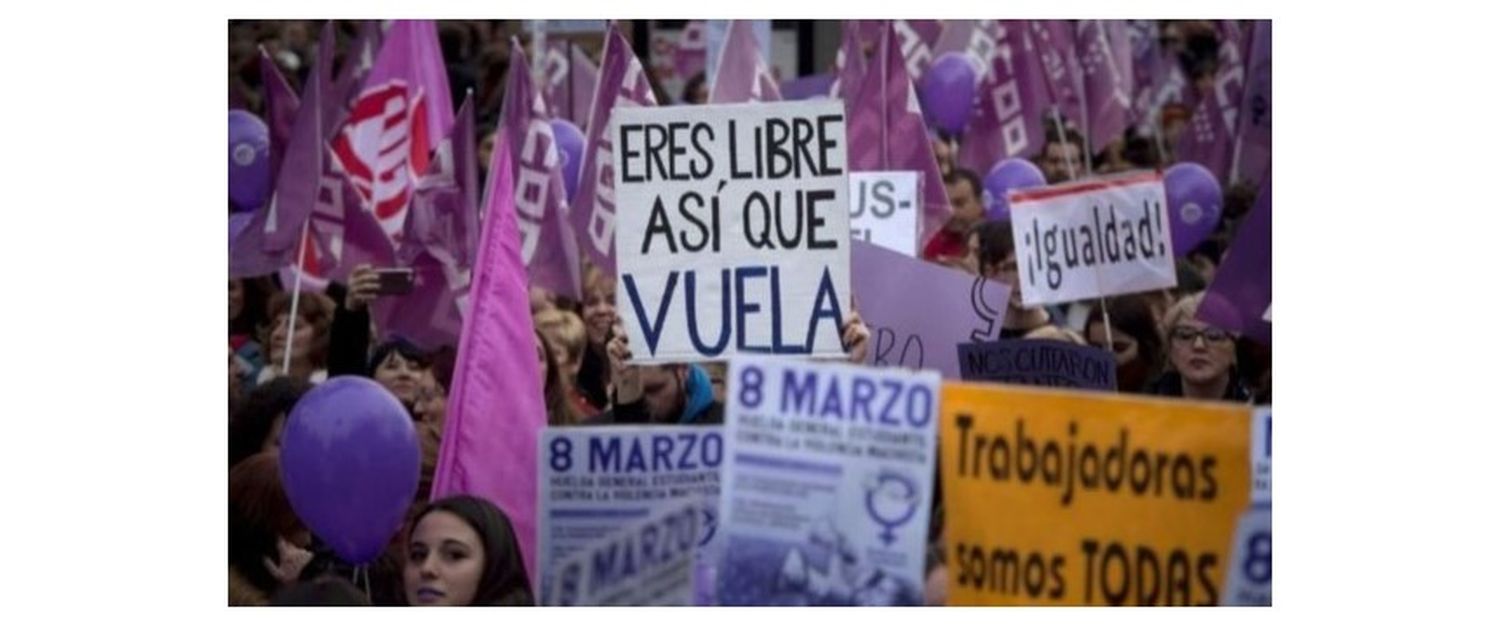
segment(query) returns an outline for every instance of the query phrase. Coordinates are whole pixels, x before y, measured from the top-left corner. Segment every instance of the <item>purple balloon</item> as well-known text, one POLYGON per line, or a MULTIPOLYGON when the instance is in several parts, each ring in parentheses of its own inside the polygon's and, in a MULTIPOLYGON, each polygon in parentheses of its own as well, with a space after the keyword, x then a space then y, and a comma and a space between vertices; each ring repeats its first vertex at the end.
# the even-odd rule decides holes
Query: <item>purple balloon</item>
POLYGON ((420 449, 412 419, 399 401, 379 383, 359 376, 338 376, 313 388, 294 405, 285 425, 280 451, 281 473, 288 499, 300 519, 344 560, 353 564, 369 563, 379 556, 400 528, 417 489, 420 473, 420 449))
POLYGON ((1045 186, 1046 182, 1043 172, 1030 161, 1020 158, 1007 158, 995 164, 986 175, 983 181, 984 188, 982 201, 986 209, 986 220, 1010 220, 1010 210, 1007 195, 1009 191, 1045 186))
POLYGON ((933 125, 951 134, 958 134, 964 129, 974 111, 977 85, 977 75, 974 67, 964 54, 957 52, 950 52, 938 57, 922 76, 919 92, 922 108, 933 125))
POLYGON ((1164 173, 1164 181, 1174 253, 1176 257, 1184 257, 1194 248, 1212 234, 1219 224, 1222 214, 1223 195, 1219 183, 1211 172, 1200 164, 1189 162, 1182 162, 1169 167, 1164 173))
POLYGON ((243 110, 231 109, 229 113, 229 199, 238 210, 253 210, 263 205, 270 194, 272 182, 269 129, 265 123, 253 114, 243 110))
POLYGON ((567 199, 571 202, 578 187, 582 161, 583 152, 586 140, 580 129, 572 123, 564 119, 554 118, 550 123, 554 133, 560 155, 563 176, 567 199))

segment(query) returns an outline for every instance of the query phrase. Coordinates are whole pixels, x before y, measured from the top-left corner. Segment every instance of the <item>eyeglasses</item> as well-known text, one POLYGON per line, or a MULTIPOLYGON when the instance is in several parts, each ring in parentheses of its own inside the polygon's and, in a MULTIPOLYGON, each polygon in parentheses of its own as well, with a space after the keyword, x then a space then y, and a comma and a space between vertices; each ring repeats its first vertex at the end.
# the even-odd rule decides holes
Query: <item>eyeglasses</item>
POLYGON ((1174 327, 1171 333, 1171 339, 1175 342, 1191 345, 1201 338, 1208 344, 1221 344, 1231 340, 1230 334, 1222 329, 1210 328, 1199 330, 1183 326, 1174 327))

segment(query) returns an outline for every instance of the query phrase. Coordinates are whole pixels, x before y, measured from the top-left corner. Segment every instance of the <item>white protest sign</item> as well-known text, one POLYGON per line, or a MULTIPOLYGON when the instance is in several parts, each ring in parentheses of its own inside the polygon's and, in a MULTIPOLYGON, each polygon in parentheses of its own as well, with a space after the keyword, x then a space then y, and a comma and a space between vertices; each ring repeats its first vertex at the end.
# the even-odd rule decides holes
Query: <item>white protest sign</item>
POLYGON ((725 435, 727 442, 720 520, 721 550, 717 580, 718 600, 722 605, 921 605, 936 452, 939 375, 931 371, 918 372, 740 356, 730 361, 730 392, 725 435))
POLYGON ((1009 195, 1022 301, 1027 306, 1053 304, 1176 287, 1176 273, 1163 184, 1160 174, 1153 173, 1016 191, 1009 195))
POLYGON ((868 242, 913 257, 917 257, 917 207, 921 207, 920 200, 919 173, 914 171, 885 171, 881 172, 857 172, 849 174, 852 238, 868 242))
POLYGON ((849 305, 849 217, 844 106, 835 100, 774 103, 618 109, 613 114, 610 133, 616 150, 618 310, 629 339, 633 363, 716 360, 737 354, 760 353, 842 357, 841 326, 849 305))
MULTIPOLYGON (((550 596, 557 587, 555 576, 563 562, 609 538, 624 526, 653 520, 691 504, 699 515, 697 551, 706 552, 716 531, 720 468, 725 452, 721 426, 608 426, 604 427, 548 427, 540 438, 538 524, 539 588, 543 590, 542 604, 556 604, 561 600, 550 596)), ((607 592, 616 594, 633 583, 651 587, 652 576, 660 571, 610 570, 607 592)), ((700 605, 712 599, 706 592, 699 599, 700 605)), ((699 574, 711 581, 712 569, 699 574)))
POLYGON ((559 564, 549 597, 550 606, 688 606, 694 603, 694 560, 702 518, 697 505, 683 504, 651 517, 632 523, 579 551, 559 564))

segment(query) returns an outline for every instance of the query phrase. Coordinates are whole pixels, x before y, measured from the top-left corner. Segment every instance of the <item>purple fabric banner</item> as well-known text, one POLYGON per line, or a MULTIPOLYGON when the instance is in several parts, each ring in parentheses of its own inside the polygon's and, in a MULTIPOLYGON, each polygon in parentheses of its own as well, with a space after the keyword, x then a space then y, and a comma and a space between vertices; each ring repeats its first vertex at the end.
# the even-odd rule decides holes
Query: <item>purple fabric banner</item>
POLYGON ((850 101, 861 84, 867 68, 867 61, 857 22, 853 20, 845 20, 842 24, 841 46, 835 61, 835 80, 828 93, 834 98, 846 101, 850 101))
POLYGON ((607 35, 599 82, 592 108, 578 187, 570 215, 573 230, 578 234, 579 244, 593 263, 609 276, 615 274, 614 226, 615 222, 615 193, 614 150, 607 131, 613 110, 618 107, 653 106, 657 104, 640 62, 616 26, 612 24, 607 35))
POLYGON ((382 33, 377 20, 364 20, 360 22, 358 36, 348 49, 335 79, 333 93, 340 106, 340 114, 336 118, 340 124, 347 118, 349 110, 360 93, 366 77, 374 65, 375 57, 381 47, 382 33))
POLYGON ((906 71, 913 83, 917 82, 934 59, 933 46, 941 35, 943 25, 937 20, 893 20, 889 23, 894 30, 899 51, 905 62, 906 71))
MULTIPOLYGON (((502 109, 501 121, 504 143, 497 141, 496 148, 510 151, 513 164, 514 206, 518 212, 522 259, 526 262, 532 285, 577 300, 582 300, 577 243, 567 217, 568 210, 561 171, 561 161, 544 98, 533 83, 524 49, 514 37, 511 44, 511 63, 502 109)), ((489 206, 484 215, 493 215, 489 209, 505 206, 493 195, 487 192, 489 206)))
POLYGON ((581 47, 567 40, 549 40, 547 44, 547 55, 544 61, 544 72, 547 84, 546 91, 552 117, 566 119, 583 130, 587 129, 588 116, 600 70, 588 57, 581 47))
POLYGON ((1132 58, 1128 55, 1129 47, 1124 21, 1086 20, 1079 23, 1077 47, 1078 61, 1082 74, 1087 107, 1086 116, 1089 145, 1094 153, 1099 153, 1109 143, 1121 139, 1131 117, 1132 94, 1134 90, 1132 58))
POLYGON ((284 154, 290 140, 298 109, 300 108, 300 100, 265 49, 261 46, 259 62, 264 103, 264 120, 270 129, 272 171, 278 171, 284 154))
POLYGON ((1272 114, 1271 22, 1267 20, 1254 22, 1252 29, 1252 40, 1245 87, 1240 108, 1239 149, 1237 172, 1231 172, 1231 180, 1246 180, 1256 183, 1269 178, 1272 155, 1272 114))
POLYGON ((1177 140, 1175 155, 1177 162, 1195 162, 1209 169, 1221 183, 1227 180, 1233 152, 1233 127, 1224 126, 1226 117, 1222 108, 1223 100, 1215 93, 1210 93, 1199 99, 1190 119, 1177 140))
POLYGON ((837 77, 832 73, 820 73, 784 82, 780 86, 779 90, 783 100, 790 101, 823 98, 827 98, 835 83, 837 77))
POLYGON ((732 20, 712 79, 709 103, 718 104, 779 101, 781 97, 779 89, 763 57, 754 33, 755 22, 747 20, 732 20))
POLYGON ((1043 119, 1049 105, 1040 82, 1041 66, 1027 44, 1024 23, 1014 20, 995 22, 995 52, 988 71, 979 88, 979 106, 960 144, 958 164, 983 176, 998 162, 1006 158, 1029 158, 1040 150, 1044 142, 1043 119))
POLYGON ((851 240, 851 284, 854 307, 871 330, 870 348, 865 365, 936 369, 947 379, 960 379, 961 371, 956 344, 999 339, 1010 291, 1009 286, 917 259, 858 240, 851 240))
POLYGON ((1128 23, 1132 49, 1132 60, 1135 89, 1133 96, 1133 107, 1136 117, 1148 132, 1157 133, 1162 108, 1167 104, 1185 103, 1187 99, 1187 81, 1180 64, 1173 56, 1162 51, 1159 44, 1159 28, 1155 20, 1133 20, 1128 23))
POLYGON ((851 172, 904 170, 921 172, 923 203, 919 239, 924 243, 941 229, 952 212, 912 82, 896 44, 895 27, 890 25, 881 40, 876 57, 852 101, 845 101, 849 142, 848 155, 851 172))
MULTIPOLYGON (((295 245, 301 237, 303 226, 313 211, 319 188, 319 172, 323 171, 324 150, 323 129, 320 117, 322 84, 317 80, 310 79, 305 86, 290 138, 279 169, 276 187, 269 203, 256 217, 239 239, 240 244, 254 246, 259 250, 286 262, 293 261, 295 245)), ((262 258, 251 261, 257 266, 270 259, 262 258)), ((231 275, 235 271, 232 262, 231 275)))
POLYGON ((1081 129, 1086 127, 1084 104, 1081 91, 1082 85, 1076 50, 1073 22, 1066 20, 1032 20, 1028 22, 1031 41, 1041 63, 1044 87, 1050 104, 1057 107, 1064 118, 1064 124, 1081 129))
POLYGON ((697 74, 706 72, 707 43, 706 38, 706 20, 690 20, 684 27, 672 52, 673 63, 677 76, 686 82, 697 74))
POLYGON ((1198 317, 1206 323, 1231 331, 1238 332, 1267 345, 1271 344, 1271 323, 1267 321, 1272 298, 1272 190, 1270 173, 1260 185, 1255 204, 1239 228, 1199 308, 1198 317))
POLYGON ((528 303, 527 273, 521 257, 509 151, 497 146, 490 167, 494 205, 484 222, 467 319, 461 333, 442 440, 433 479, 431 499, 462 493, 485 497, 507 514, 514 528, 524 563, 535 591, 538 568, 536 549, 539 435, 548 420, 542 396, 542 378, 535 356, 535 338, 528 303))
POLYGON ((409 263, 421 251, 437 249, 445 251, 460 270, 472 269, 478 238, 479 191, 472 96, 466 97, 459 111, 452 132, 438 144, 428 170, 417 183, 402 242, 401 260, 409 263))

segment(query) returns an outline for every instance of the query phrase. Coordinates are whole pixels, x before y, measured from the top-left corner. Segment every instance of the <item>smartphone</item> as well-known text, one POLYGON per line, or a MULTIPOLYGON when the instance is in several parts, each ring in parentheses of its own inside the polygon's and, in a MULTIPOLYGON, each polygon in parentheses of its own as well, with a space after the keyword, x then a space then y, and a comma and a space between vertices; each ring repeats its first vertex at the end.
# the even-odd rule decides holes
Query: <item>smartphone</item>
POLYGON ((376 274, 379 280, 378 295, 404 295, 410 293, 414 287, 414 271, 410 268, 385 268, 376 270, 376 274))

